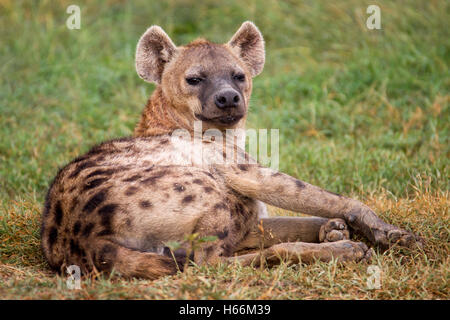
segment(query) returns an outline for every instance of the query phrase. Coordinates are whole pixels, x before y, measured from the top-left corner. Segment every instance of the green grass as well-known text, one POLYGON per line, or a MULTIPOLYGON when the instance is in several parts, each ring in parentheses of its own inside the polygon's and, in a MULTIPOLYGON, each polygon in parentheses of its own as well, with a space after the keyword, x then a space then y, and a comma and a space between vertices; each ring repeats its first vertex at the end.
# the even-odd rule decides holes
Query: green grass
MULTIPOLYGON (((81 30, 68 30, 65 24, 68 1, 2 1, 0 8, 0 298, 208 298, 215 299, 238 298, 293 299, 303 298, 448 299, 449 259, 449 111, 450 7, 448 1, 342 1, 335 5, 328 1, 247 1, 197 1, 78 1, 82 12, 81 30), (190 268, 188 272, 156 281, 113 279, 84 280, 81 292, 65 289, 65 279, 51 273, 43 259, 39 246, 39 218, 45 192, 57 169, 94 144, 110 138, 130 135, 153 88, 139 79, 134 69, 134 50, 139 36, 152 24, 160 24, 178 45, 202 36, 217 42, 226 42, 244 20, 253 20, 265 36, 267 56, 265 70, 254 81, 249 128, 280 128, 280 170, 330 190, 359 198, 370 205, 388 221, 417 232, 428 240, 424 251, 407 251, 395 248, 385 253, 377 253, 374 261, 383 271, 382 289, 366 290, 367 265, 349 264, 345 266, 317 263, 311 266, 282 266, 269 270, 235 269, 205 267, 190 268), (381 7, 382 30, 368 30, 365 26, 367 5, 376 3, 381 7)), ((292 214, 273 209, 272 214, 292 214)))

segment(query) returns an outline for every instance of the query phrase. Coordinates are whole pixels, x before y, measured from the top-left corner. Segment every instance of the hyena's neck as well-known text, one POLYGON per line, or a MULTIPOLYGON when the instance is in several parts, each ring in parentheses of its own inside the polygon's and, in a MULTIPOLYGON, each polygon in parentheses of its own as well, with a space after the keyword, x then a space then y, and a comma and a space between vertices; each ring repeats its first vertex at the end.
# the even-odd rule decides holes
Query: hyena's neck
MULTIPOLYGON (((177 129, 184 129, 193 134, 194 130, 194 123, 195 119, 189 114, 183 114, 175 108, 171 106, 170 102, 164 96, 161 88, 157 87, 148 101, 146 106, 142 114, 139 122, 135 128, 134 132, 134 136, 138 137, 162 135, 171 133, 177 129)), ((236 129, 245 129, 245 123, 246 121, 245 116, 236 127, 236 129)), ((202 131, 204 131, 211 128, 206 125, 202 125, 202 131)))
POLYGON ((171 107, 170 103, 164 96, 160 87, 157 87, 148 101, 140 120, 134 131, 134 136, 150 136, 168 134, 177 129, 186 129, 190 131, 191 129, 185 115, 180 114, 177 110, 171 107))

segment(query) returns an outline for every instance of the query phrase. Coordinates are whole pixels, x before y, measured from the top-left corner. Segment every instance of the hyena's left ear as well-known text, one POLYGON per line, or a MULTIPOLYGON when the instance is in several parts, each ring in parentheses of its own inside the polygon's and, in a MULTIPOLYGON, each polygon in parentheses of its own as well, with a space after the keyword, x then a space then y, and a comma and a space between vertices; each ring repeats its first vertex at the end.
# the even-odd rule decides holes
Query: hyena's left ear
POLYGON ((148 82, 160 83, 162 74, 166 63, 170 61, 176 53, 177 49, 175 45, 166 33, 158 26, 152 26, 144 33, 137 44, 135 64, 138 75, 143 79, 148 82))
POLYGON ((253 77, 259 74, 262 70, 264 66, 265 60, 264 40, 262 35, 256 26, 250 21, 245 21, 241 26, 228 43, 228 44, 243 60, 250 70, 253 77))

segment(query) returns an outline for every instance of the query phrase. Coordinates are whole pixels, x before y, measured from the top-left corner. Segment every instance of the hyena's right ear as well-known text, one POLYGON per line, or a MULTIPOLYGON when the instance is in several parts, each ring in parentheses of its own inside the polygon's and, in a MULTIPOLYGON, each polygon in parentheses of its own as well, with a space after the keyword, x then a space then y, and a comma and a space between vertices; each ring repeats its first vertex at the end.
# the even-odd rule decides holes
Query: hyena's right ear
POLYGON ((177 50, 176 46, 165 32, 158 26, 152 26, 144 33, 137 44, 135 64, 138 75, 144 80, 148 82, 160 83, 162 74, 166 63, 170 61, 175 54, 177 50))

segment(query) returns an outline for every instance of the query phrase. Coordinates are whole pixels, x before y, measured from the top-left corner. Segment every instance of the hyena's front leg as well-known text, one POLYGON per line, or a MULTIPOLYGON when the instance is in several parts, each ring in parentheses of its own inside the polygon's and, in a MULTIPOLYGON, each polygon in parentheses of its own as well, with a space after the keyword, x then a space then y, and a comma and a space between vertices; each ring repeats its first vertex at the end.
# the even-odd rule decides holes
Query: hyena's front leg
POLYGON ((246 196, 257 199, 274 206, 293 211, 328 218, 342 218, 354 230, 360 232, 372 242, 386 249, 395 243, 408 247, 422 246, 421 240, 412 233, 384 222, 367 206, 356 200, 332 193, 274 170, 256 165, 242 164, 216 168, 223 175, 229 187, 246 196))

